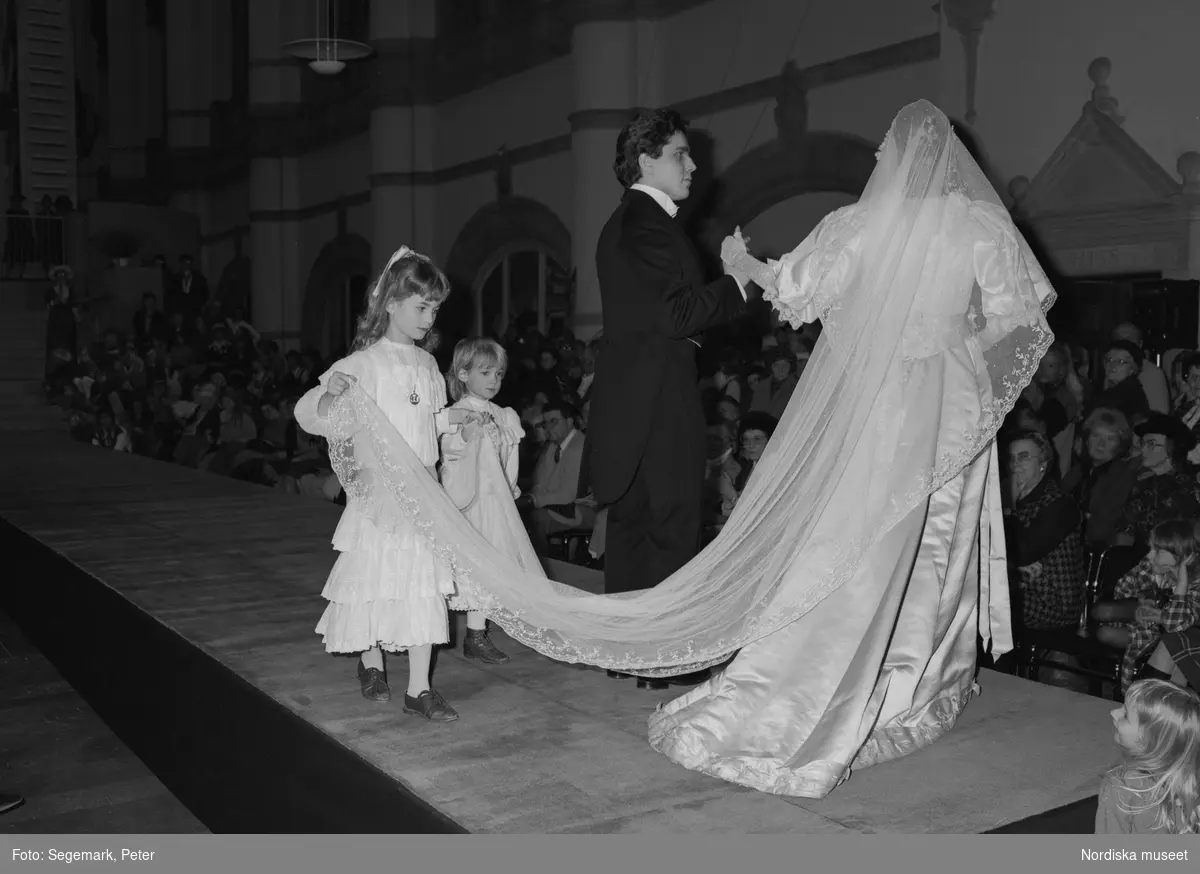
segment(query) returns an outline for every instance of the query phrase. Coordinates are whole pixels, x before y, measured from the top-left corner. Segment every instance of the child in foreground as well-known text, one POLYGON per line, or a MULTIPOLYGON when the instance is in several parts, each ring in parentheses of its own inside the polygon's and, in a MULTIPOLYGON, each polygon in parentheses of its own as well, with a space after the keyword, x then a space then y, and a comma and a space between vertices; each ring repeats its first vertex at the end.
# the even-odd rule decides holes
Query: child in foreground
POLYGON ((1113 711, 1114 738, 1124 755, 1124 761, 1108 773, 1101 788, 1095 826, 1095 834, 1200 834, 1200 696, 1159 678, 1135 681, 1127 690, 1124 706, 1113 711))

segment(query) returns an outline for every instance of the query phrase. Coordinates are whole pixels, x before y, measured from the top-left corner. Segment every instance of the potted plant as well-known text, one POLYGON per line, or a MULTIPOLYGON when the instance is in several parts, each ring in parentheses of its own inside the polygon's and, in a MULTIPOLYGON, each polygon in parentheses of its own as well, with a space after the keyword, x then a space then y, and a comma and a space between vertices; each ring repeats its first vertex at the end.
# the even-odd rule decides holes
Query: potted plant
POLYGON ((141 241, 132 233, 120 230, 106 232, 99 240, 102 253, 112 261, 113 266, 122 267, 127 267, 141 248, 141 241))

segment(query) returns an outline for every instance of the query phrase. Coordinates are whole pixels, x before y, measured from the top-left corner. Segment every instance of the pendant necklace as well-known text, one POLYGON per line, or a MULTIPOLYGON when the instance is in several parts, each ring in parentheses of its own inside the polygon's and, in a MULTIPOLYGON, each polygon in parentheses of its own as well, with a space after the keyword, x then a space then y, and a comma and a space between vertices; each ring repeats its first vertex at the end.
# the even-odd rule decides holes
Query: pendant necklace
MULTIPOLYGON (((401 366, 402 370, 413 370, 412 366, 406 362, 402 353, 398 350, 393 350, 393 356, 401 366)), ((408 398, 411 405, 415 406, 419 404, 421 399, 419 394, 414 386, 408 398)), ((404 345, 391 341, 395 346, 404 345)))

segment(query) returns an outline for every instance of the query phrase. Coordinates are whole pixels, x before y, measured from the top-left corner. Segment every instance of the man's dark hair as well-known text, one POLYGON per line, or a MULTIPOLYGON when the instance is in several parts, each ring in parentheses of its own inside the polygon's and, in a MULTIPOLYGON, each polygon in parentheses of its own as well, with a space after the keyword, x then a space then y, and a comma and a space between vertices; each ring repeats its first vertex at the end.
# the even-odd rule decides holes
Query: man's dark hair
POLYGON ((579 413, 575 406, 568 401, 557 399, 553 399, 544 405, 542 410, 543 414, 550 412, 558 412, 565 419, 569 421, 574 425, 579 413))
POLYGON ((614 172, 624 188, 628 188, 641 178, 641 170, 638 159, 642 154, 653 158, 661 157, 663 148, 676 133, 687 134, 688 124, 678 112, 668 109, 641 110, 622 130, 617 139, 614 172))

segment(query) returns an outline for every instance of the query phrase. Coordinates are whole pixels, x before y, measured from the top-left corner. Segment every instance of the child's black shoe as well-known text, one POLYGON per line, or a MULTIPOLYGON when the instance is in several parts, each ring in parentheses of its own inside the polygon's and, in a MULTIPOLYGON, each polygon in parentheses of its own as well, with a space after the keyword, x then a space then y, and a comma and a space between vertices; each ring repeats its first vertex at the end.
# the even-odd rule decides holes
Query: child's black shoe
POLYGON ((434 722, 452 722, 459 719, 459 714, 436 692, 432 690, 427 690, 422 692, 415 698, 405 693, 403 712, 410 714, 422 716, 434 722))
POLYGON ((486 630, 476 630, 468 629, 466 639, 463 646, 463 653, 464 657, 481 661, 490 664, 502 664, 509 661, 510 657, 498 649, 491 640, 486 630))

